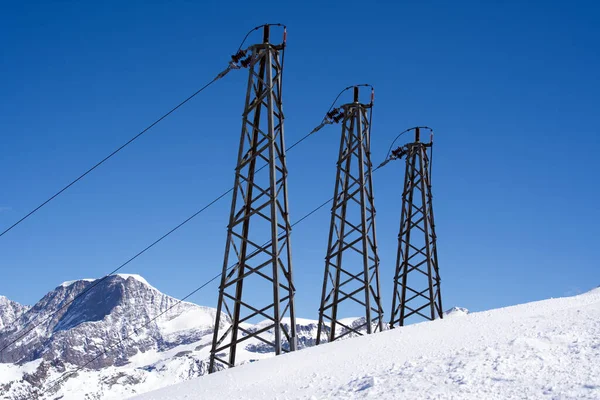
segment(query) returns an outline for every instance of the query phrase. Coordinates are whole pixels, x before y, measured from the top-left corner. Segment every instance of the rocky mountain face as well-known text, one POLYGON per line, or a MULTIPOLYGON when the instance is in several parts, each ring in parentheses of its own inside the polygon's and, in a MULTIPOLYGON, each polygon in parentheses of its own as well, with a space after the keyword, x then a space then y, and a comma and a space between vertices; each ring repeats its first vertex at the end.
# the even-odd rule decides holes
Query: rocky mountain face
POLYGON ((1 331, 12 324, 24 313, 31 307, 25 306, 18 303, 10 300, 5 297, 0 295, 0 331, 1 331))
POLYGON ((101 281, 82 280, 61 285, 49 293, 5 330, 0 337, 0 349, 16 340, 12 345, 0 354, 0 362, 21 364, 41 358, 48 361, 53 360, 58 355, 71 364, 80 366, 89 361, 89 355, 111 348, 105 356, 86 366, 93 368, 125 364, 130 356, 156 346, 160 352, 178 345, 198 341, 206 332, 211 332, 214 319, 214 310, 183 302, 144 329, 143 334, 135 334, 134 329, 143 325, 175 304, 178 300, 165 295, 148 285, 141 277, 116 275, 101 281), (204 313, 201 324, 194 329, 179 331, 174 335, 161 331, 160 326, 193 310, 204 313), (120 343, 126 336, 133 335, 125 346, 120 343), (85 290, 83 295, 67 306, 65 305, 85 290), (34 330, 27 331, 31 326, 36 326, 34 330), (23 326, 27 335, 21 333, 23 326))
MULTIPOLYGON (((140 277, 131 275, 114 275, 102 280, 81 280, 62 284, 45 296, 33 307, 2 314, 3 320, 9 321, 0 332, 0 348, 8 347, 0 353, 0 362, 19 366, 26 371, 19 380, 5 381, 0 377, 0 393, 7 399, 26 399, 45 398, 41 393, 51 380, 77 367, 85 366, 86 370, 97 370, 128 365, 133 356, 151 351, 158 353, 164 353, 174 348, 196 342, 213 331, 215 315, 214 309, 181 302, 156 290, 140 277), (161 314, 160 318, 146 325, 152 319, 161 314), (167 312, 174 304, 178 305, 167 312)), ((118 377, 108 378, 106 385, 111 386, 126 375, 117 372, 118 377)), ((196 375, 204 372, 203 365, 193 365, 188 368, 196 375)), ((60 392, 60 385, 49 389, 51 393, 60 392)))
MULTIPOLYGON (((45 296, 30 309, 0 298, 0 320, 4 324, 0 331, 0 349, 7 347, 0 354, 0 399, 13 400, 58 399, 64 400, 73 399, 100 400, 119 399, 206 374, 216 310, 185 302, 180 303, 170 310, 179 301, 151 287, 142 277, 134 275, 114 275, 102 280, 81 280, 63 283, 45 296)), ((238 361, 249 362, 272 356, 271 348, 258 341, 248 340, 244 348, 238 351, 238 361)), ((313 346, 316 341, 317 321, 297 320, 298 348, 313 346)))

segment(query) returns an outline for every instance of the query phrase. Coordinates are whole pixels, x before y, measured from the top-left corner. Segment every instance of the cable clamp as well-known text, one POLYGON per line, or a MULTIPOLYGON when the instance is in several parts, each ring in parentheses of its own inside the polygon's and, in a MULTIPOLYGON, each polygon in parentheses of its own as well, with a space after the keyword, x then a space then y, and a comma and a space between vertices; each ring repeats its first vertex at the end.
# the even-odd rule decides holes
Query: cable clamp
POLYGON ((230 62, 230 65, 223 71, 216 76, 215 80, 218 80, 222 78, 228 74, 232 69, 239 69, 239 67, 237 68, 233 68, 230 62))
POLYGON ((237 64, 232 55, 232 61, 229 62, 228 66, 225 70, 218 74, 216 78, 214 79, 216 80, 220 79, 227 75, 231 70, 237 70, 242 68, 241 66, 237 64))
POLYGON ((381 168, 390 162, 392 160, 389 158, 385 160, 377 167, 377 169, 381 168))
POLYGON ((327 121, 329 120, 324 119, 321 124, 316 127, 311 131, 309 135, 313 134, 320 130, 325 126, 331 123, 331 122, 327 121))

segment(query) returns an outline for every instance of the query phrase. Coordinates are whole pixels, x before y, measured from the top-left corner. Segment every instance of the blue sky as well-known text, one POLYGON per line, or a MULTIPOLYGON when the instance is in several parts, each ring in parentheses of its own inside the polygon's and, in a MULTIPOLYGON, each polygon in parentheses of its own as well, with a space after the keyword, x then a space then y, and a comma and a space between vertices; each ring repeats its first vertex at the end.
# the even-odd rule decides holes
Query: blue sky
MULTIPOLYGON (((444 303, 480 310, 585 291, 600 284, 599 262, 595 250, 599 235, 598 181, 600 61, 599 6, 592 2, 357 2, 332 3, 312 1, 254 6, 251 2, 172 2, 3 3, 0 15, 0 139, 0 228, 6 227, 220 72, 248 30, 267 21, 288 24, 284 98, 287 143, 293 143, 318 124, 338 91, 349 85, 367 82, 376 88, 372 141, 373 163, 380 163, 396 133, 415 125, 429 125, 436 130, 433 185, 444 303)), ((103 276, 232 185, 247 77, 245 70, 227 76, 22 225, 0 239, 0 294, 30 305, 64 280, 103 276)), ((226 198, 122 271, 140 274, 169 295, 183 296, 221 270, 230 200, 226 198)), ((290 209, 293 222, 332 195, 340 128, 329 126, 288 154, 290 209)), ((315 317, 318 307, 329 218, 327 207, 294 229, 293 244, 298 316, 315 317)), ((395 162, 374 175, 384 305, 389 316, 403 165, 395 162)), ((216 304, 216 283, 190 299, 205 306, 216 304)))

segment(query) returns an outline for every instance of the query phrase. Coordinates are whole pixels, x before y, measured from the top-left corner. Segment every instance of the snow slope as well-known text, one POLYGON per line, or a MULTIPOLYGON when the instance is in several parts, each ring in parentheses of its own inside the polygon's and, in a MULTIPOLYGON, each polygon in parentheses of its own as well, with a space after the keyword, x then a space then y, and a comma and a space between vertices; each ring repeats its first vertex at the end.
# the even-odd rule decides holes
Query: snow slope
POLYGON ((136 400, 244 399, 456 399, 600 399, 600 288, 574 297, 547 300, 500 309, 418 324, 377 334, 329 344, 241 366, 136 397, 136 400))

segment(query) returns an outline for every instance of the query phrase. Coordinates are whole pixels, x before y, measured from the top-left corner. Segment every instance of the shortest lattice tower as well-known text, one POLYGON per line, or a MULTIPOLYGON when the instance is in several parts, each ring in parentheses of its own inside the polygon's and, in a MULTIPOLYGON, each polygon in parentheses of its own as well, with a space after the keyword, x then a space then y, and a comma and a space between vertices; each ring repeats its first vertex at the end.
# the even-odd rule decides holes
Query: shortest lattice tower
POLYGON ((412 128, 415 132, 415 141, 400 147, 392 152, 390 159, 406 159, 405 177, 402 198, 402 206, 394 287, 390 328, 404 326, 409 318, 413 317, 431 320, 443 317, 435 227, 432 203, 430 157, 433 141, 433 131, 429 143, 420 142, 420 127, 412 128))

